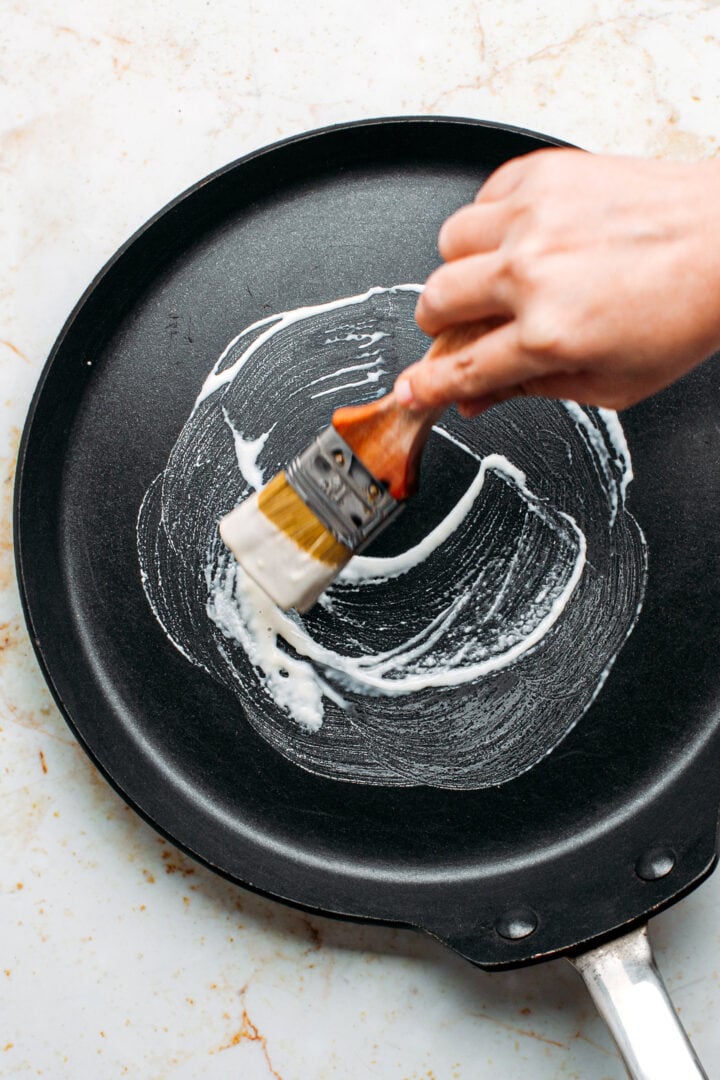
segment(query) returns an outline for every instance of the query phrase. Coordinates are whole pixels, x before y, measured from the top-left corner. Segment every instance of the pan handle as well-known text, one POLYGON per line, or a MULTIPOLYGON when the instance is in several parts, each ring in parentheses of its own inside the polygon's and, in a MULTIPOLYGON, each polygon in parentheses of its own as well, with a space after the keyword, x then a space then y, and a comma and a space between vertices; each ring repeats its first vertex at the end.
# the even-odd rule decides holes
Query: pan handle
POLYGON ((646 925, 624 936, 569 959, 584 980, 598 1010, 608 1027, 619 1049, 630 1077, 635 1080, 707 1080, 707 1076, 678 1018, 665 985, 655 964, 646 925))

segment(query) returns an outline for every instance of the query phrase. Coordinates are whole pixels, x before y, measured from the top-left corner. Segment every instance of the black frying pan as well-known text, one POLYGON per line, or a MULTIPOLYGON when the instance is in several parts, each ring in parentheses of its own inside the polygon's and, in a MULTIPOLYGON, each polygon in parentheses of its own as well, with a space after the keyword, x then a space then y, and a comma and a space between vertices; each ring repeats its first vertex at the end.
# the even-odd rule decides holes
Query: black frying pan
POLYGON ((423 281, 437 263, 435 240, 443 218, 472 197, 483 179, 504 160, 554 143, 542 136, 466 120, 405 118, 347 125, 288 140, 219 171, 168 206, 119 251, 80 301, 51 354, 32 404, 19 457, 15 518, 18 571, 29 630, 48 682, 69 724, 101 771, 144 818, 181 848, 235 882, 313 911, 412 926, 428 931, 484 969, 508 967, 579 951, 631 929, 696 886, 715 866, 720 777, 720 668, 717 648, 720 607, 720 384, 714 359, 659 396, 622 416, 636 472, 627 503, 648 540, 648 584, 640 618, 588 713, 554 751, 531 769, 499 786, 465 790, 339 783, 291 764, 245 723, 233 693, 176 652, 149 610, 139 576, 135 522, 149 482, 161 471, 212 362, 237 331, 272 312, 363 292, 370 284, 423 281))

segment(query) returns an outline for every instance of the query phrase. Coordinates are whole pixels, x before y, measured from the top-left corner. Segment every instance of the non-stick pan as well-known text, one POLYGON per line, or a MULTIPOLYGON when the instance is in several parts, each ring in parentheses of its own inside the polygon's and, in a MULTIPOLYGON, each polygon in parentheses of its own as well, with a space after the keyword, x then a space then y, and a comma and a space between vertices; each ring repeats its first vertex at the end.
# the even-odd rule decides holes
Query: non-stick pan
MULTIPOLYGON (((184 850, 236 883, 312 911, 411 926, 434 935, 476 965, 494 970, 567 954, 584 975, 635 1076, 702 1076, 654 971, 643 927, 648 916, 680 898, 710 874, 715 862, 720 778, 720 669, 717 652, 720 585, 720 370, 715 360, 621 418, 635 470, 626 505, 646 540, 647 574, 640 616, 586 713, 549 755, 502 783, 473 787, 345 782, 299 766, 280 753, 247 722, 237 695, 174 648, 151 610, 141 581, 136 530, 139 509, 154 478, 161 474, 213 362, 240 330, 277 312, 363 293, 371 286, 423 281, 437 263, 437 228, 502 161, 553 143, 553 139, 465 119, 403 118, 346 125, 293 138, 227 166, 170 204, 123 247, 93 283, 69 319, 48 361, 32 405, 20 453, 16 493, 17 565, 29 631, 47 680, 68 722, 97 766, 143 817, 184 850)), ((454 498, 452 468, 435 453, 423 478, 424 487, 454 498)), ((393 525, 396 544, 419 522, 411 514, 393 525)))

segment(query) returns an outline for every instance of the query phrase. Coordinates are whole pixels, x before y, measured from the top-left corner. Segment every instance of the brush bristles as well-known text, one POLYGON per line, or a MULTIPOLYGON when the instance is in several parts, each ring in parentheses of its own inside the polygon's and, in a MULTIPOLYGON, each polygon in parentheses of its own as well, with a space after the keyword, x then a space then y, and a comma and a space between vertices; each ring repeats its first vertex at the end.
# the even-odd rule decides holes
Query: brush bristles
POLYGON ((339 541, 334 536, 311 510, 289 483, 283 471, 274 477, 258 494, 258 508, 273 525, 301 549, 314 558, 327 565, 341 567, 351 558, 353 552, 339 541))

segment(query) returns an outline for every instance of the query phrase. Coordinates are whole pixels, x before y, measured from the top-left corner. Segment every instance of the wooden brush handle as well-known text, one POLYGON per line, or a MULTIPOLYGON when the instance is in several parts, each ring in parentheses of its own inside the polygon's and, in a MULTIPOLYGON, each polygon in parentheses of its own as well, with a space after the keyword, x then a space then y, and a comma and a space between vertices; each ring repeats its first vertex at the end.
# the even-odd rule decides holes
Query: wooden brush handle
MULTIPOLYGON (((340 408, 333 413, 332 422, 335 429, 374 476, 386 485, 391 495, 398 500, 404 500, 415 492, 418 483, 420 461, 423 449, 433 426, 447 407, 411 411, 399 405, 392 392, 370 404, 340 408)), ((431 360, 460 351, 496 325, 495 321, 484 320, 449 328, 437 336, 424 358, 431 360)))
POLYGON ((417 487, 421 454, 434 423, 444 411, 444 407, 433 411, 410 412, 397 403, 393 392, 370 404, 341 408, 335 411, 332 421, 334 427, 376 479, 386 485, 393 498, 402 500, 413 494, 417 487))

